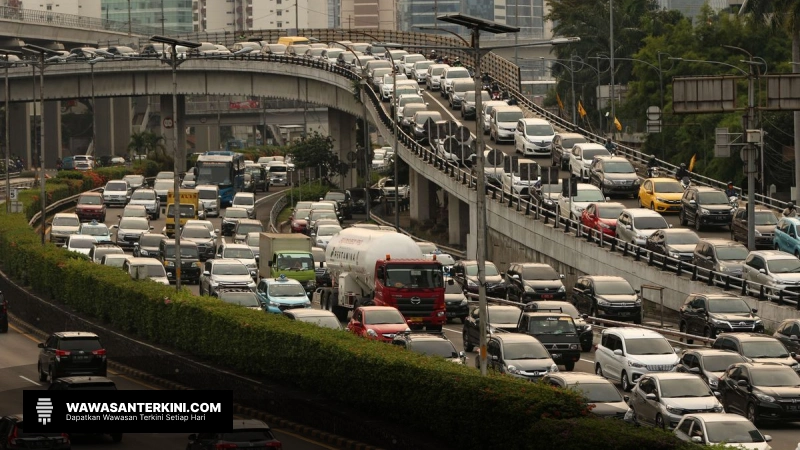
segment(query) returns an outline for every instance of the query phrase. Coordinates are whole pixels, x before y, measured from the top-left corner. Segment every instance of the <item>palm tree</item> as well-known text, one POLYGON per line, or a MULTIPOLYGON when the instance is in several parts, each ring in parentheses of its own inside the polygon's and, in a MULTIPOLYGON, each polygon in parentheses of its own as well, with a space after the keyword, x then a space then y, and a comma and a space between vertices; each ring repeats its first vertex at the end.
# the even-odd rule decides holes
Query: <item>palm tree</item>
POLYGON ((131 139, 128 145, 128 152, 135 152, 137 155, 142 154, 148 155, 152 152, 160 153, 163 157, 165 154, 166 148, 164 144, 164 137, 149 131, 144 131, 131 134, 131 139))
MULTIPOLYGON (((800 0, 744 0, 740 13, 751 13, 756 20, 761 20, 772 29, 783 28, 792 38, 792 71, 800 74, 800 0)), ((793 117, 794 133, 795 179, 795 187, 800 189, 800 151, 800 111, 794 111, 793 117)))

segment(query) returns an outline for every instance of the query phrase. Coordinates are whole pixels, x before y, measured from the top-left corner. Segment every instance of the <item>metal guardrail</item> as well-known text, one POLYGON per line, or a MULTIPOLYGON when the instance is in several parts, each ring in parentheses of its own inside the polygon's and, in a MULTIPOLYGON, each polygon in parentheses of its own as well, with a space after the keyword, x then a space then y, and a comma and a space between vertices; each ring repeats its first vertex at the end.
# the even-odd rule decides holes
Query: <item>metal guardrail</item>
MULTIPOLYGON (((458 259, 466 259, 466 251, 460 250, 455 248, 442 245, 436 243, 437 248, 443 252, 448 254, 458 259)), ((382 219, 378 216, 373 213, 370 213, 370 219, 376 222, 381 225, 394 227, 394 224, 382 219)), ((427 242, 426 240, 418 237, 412 234, 406 230, 401 228, 397 231, 408 236, 418 242, 427 242)))
MULTIPOLYGON (((52 26, 62 26, 93 30, 100 30, 123 33, 127 33, 129 29, 129 25, 127 21, 115 21, 70 14, 56 13, 47 11, 17 8, 3 5, 0 9, 0 19, 10 20, 31 23, 40 23, 52 26)), ((161 28, 132 23, 130 27, 132 34, 144 36, 148 36, 156 34, 162 34, 161 28)), ((166 30, 173 34, 174 30, 166 30)))
POLYGON ((275 224, 277 217, 283 209, 288 203, 288 199, 286 195, 284 195, 279 199, 278 199, 271 209, 270 214, 270 219, 269 226, 272 233, 278 233, 279 231, 275 224))
MULTIPOLYGON (((47 205, 45 209, 45 213, 48 214, 60 210, 71 203, 76 203, 78 199, 83 193, 83 192, 65 198, 47 205)), ((33 215, 29 222, 29 226, 36 228, 40 224, 41 220, 41 211, 33 215)), ((100 192, 102 188, 95 188, 86 192, 100 192)))

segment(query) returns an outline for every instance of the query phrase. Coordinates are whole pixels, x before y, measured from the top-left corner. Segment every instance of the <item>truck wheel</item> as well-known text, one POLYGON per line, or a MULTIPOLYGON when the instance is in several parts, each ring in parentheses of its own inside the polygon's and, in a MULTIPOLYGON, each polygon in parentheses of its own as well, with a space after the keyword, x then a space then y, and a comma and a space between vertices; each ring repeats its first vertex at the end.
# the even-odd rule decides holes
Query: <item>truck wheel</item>
POLYGON ((334 305, 333 308, 333 312, 334 314, 340 322, 345 322, 347 321, 347 317, 349 310, 346 308, 342 307, 338 305, 334 305))

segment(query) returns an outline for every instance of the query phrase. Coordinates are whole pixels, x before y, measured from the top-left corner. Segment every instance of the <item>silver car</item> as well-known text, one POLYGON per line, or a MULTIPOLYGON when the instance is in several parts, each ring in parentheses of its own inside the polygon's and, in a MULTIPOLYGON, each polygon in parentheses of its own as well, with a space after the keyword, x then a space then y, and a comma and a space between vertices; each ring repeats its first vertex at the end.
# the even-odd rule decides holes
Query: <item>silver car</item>
POLYGON ((238 260, 230 259, 213 259, 205 262, 203 274, 201 275, 199 291, 200 295, 213 295, 219 287, 245 287, 253 290, 257 287, 251 276, 251 271, 245 264, 238 260))
POLYGON ((78 234, 80 227, 80 221, 77 215, 73 213, 57 213, 49 224, 50 228, 50 242, 60 246, 64 246, 71 235, 78 234))
POLYGON ((677 426, 684 414, 695 413, 724 413, 724 407, 701 377, 688 373, 665 372, 644 374, 631 392, 630 405, 633 412, 634 420, 638 423, 651 425, 664 429, 671 429, 677 426))
POLYGON ((144 206, 149 216, 153 219, 158 219, 160 216, 160 198, 156 191, 152 189, 142 188, 136 190, 132 193, 128 205, 139 205, 144 206))
POLYGON ((147 218, 133 217, 122 217, 118 225, 112 225, 111 229, 117 229, 116 236, 116 243, 119 247, 126 248, 133 248, 136 243, 140 240, 142 234, 147 233, 153 229, 147 218))
POLYGON ((643 246, 649 236, 659 229, 667 229, 671 227, 663 217, 662 215, 655 211, 643 209, 624 209, 617 220, 616 235, 617 239, 624 242, 629 242, 639 246, 643 246))

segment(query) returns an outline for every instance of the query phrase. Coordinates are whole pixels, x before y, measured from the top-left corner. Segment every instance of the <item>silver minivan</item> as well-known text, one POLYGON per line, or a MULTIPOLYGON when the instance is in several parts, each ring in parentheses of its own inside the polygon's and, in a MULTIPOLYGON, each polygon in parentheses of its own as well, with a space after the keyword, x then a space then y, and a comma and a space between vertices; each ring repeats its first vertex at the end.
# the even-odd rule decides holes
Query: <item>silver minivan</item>
POLYGON ((199 205, 205 212, 207 216, 219 217, 221 208, 219 189, 217 185, 199 185, 194 188, 198 191, 199 201, 199 205))
POLYGON ((524 112, 517 106, 501 106, 493 108, 490 124, 490 140, 497 142, 504 141, 514 141, 516 127, 519 120, 524 118, 524 112))

